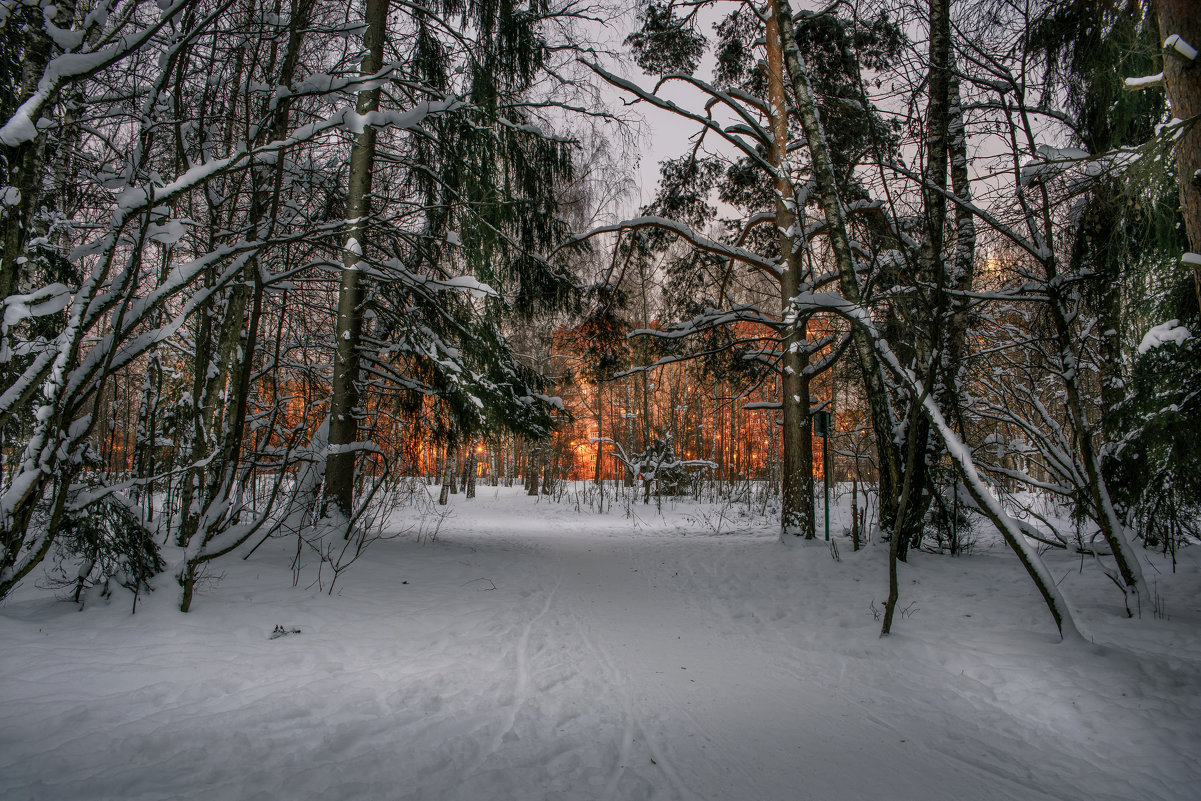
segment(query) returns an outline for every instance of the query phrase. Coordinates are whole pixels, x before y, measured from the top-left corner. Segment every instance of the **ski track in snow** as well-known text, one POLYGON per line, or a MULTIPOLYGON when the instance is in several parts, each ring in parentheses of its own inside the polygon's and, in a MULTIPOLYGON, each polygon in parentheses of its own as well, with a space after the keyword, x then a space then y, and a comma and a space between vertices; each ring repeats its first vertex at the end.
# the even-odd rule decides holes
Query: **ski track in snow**
POLYGON ((885 547, 874 545, 834 563, 822 543, 782 547, 764 521, 735 520, 728 535, 704 530, 690 504, 610 509, 604 516, 508 490, 484 491, 474 502, 457 499, 435 542, 402 538, 376 543, 330 596, 288 582, 289 543, 265 546, 250 562, 226 561, 222 580, 199 596, 191 614, 179 615, 168 576, 130 617, 124 594, 80 610, 29 584, 0 608, 0 798, 10 801, 72 799, 393 799, 409 801, 767 801, 1060 799, 1178 801, 1195 798, 1201 742, 1201 605, 1196 558, 1187 549, 1178 574, 1160 576, 1173 618, 1125 621, 1102 576, 1056 567, 1106 645, 1084 648, 1056 644, 1044 611, 1011 555, 997 548, 963 559, 920 555, 902 569, 902 605, 915 604, 883 641, 868 606, 886 593, 885 547), (301 628, 301 634, 268 640, 275 624, 301 628))

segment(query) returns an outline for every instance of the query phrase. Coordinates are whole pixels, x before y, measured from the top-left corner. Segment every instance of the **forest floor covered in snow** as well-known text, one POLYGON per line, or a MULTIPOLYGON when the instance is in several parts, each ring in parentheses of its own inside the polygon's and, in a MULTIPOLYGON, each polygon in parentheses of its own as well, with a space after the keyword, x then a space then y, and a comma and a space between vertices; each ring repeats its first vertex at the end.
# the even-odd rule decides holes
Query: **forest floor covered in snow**
POLYGON ((338 799, 587 800, 702 799, 721 801, 1012 799, 1196 799, 1201 775, 1201 548, 1182 551, 1176 572, 1159 555, 1145 554, 1167 615, 1126 619, 1119 594, 1094 566, 1069 553, 1046 554, 1096 642, 1086 647, 1059 643, 1049 614, 1012 553, 982 534, 968 557, 916 554, 901 569, 902 610, 891 637, 881 639, 875 614, 887 593, 887 547, 875 542, 856 554, 844 540, 836 562, 822 542, 782 546, 767 518, 739 517, 734 508, 683 502, 612 507, 601 515, 572 499, 528 498, 518 489, 482 487, 475 501, 456 495, 434 538, 428 525, 373 544, 327 595, 310 566, 293 587, 288 541, 267 543, 250 560, 222 560, 187 616, 176 611, 177 587, 166 573, 132 615, 125 590, 83 608, 29 582, 0 607, 0 793, 6 801, 72 799, 338 799))

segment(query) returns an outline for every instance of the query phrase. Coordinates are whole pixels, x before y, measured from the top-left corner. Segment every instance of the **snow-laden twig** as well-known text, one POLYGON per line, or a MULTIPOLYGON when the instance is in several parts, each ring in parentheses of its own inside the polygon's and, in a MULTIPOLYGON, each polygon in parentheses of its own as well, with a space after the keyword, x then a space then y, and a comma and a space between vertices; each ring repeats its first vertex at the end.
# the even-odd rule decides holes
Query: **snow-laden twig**
POLYGON ((1123 89, 1127 91, 1140 91, 1148 88, 1157 87, 1162 87, 1164 84, 1164 74, 1161 72, 1156 74, 1140 77, 1129 77, 1124 80, 1123 85, 1123 89))

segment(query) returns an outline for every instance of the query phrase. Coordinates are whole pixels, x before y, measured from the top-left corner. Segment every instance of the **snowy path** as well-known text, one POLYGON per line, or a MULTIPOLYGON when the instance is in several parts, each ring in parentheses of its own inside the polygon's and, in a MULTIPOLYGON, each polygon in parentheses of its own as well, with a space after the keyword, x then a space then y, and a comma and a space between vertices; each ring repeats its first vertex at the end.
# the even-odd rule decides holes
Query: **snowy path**
POLYGON ((519 799, 764 801, 862 799, 1187 799, 1196 787, 1201 654, 1195 619, 1149 622, 1158 651, 1068 651, 1051 638, 1036 602, 1002 553, 914 565, 906 591, 923 609, 899 624, 897 636, 881 641, 867 605, 882 593, 879 548, 832 562, 822 546, 784 549, 763 529, 703 536, 685 508, 647 519, 636 529, 620 514, 599 517, 507 493, 459 506, 434 543, 380 542, 344 578, 335 598, 288 586, 284 555, 225 565, 226 577, 186 617, 172 611, 169 583, 132 618, 122 603, 82 611, 29 590, 0 610, 0 799, 519 799), (303 633, 269 641, 274 624, 300 627, 303 633))

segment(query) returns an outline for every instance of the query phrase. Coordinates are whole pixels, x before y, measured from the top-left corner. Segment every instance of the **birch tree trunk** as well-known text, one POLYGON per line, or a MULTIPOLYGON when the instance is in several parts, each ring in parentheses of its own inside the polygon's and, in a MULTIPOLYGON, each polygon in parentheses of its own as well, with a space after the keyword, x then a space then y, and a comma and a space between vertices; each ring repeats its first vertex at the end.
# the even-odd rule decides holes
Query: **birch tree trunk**
MULTIPOLYGON (((769 96, 771 108, 772 145, 769 158, 775 171, 775 228, 780 257, 781 346, 782 350, 781 397, 783 415, 781 537, 802 536, 811 540, 815 535, 812 451, 812 427, 809 407, 810 383, 807 371, 806 324, 792 308, 792 299, 801 291, 802 251, 804 242, 800 232, 797 201, 790 177, 787 159, 788 113, 784 83, 782 31, 777 15, 769 15, 766 22, 769 96)), ((785 34, 791 36, 791 26, 785 34)))
POLYGON ((453 472, 454 468, 453 461, 450 457, 448 450, 442 474, 442 479, 438 502, 438 504, 443 506, 447 505, 451 491, 451 485, 453 481, 453 472))
MULTIPOLYGON (((947 388, 958 396, 966 360, 970 301, 963 295, 973 288, 975 272, 976 229, 974 215, 965 205, 955 204, 956 244, 952 271, 950 279, 956 293, 951 299, 947 338, 947 388)), ((966 137, 959 82, 952 65, 948 86, 949 103, 948 126, 948 143, 952 189, 955 195, 967 203, 973 201, 968 164, 966 137)))
MULTIPOLYGON (((772 0, 771 16, 776 18, 781 35, 786 74, 795 98, 810 153, 822 211, 827 221, 830 243, 839 277, 841 295, 855 305, 862 305, 862 297, 828 143, 818 115, 816 101, 804 62, 793 35, 794 24, 788 0, 772 0)), ((894 438, 893 416, 882 369, 875 358, 875 344, 866 330, 859 326, 852 326, 852 335, 855 354, 862 373, 879 455, 880 473, 880 521, 882 529, 893 530, 897 527, 897 500, 902 480, 901 454, 894 438)))

